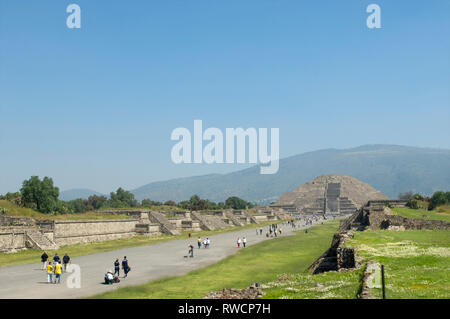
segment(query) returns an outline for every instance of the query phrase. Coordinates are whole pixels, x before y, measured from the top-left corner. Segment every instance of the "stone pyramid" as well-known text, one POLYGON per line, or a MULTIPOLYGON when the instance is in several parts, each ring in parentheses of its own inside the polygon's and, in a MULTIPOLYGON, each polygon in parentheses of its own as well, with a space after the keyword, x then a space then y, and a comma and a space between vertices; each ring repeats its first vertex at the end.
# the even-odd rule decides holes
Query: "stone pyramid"
POLYGON ((368 184, 362 182, 353 177, 345 175, 323 175, 314 179, 314 180, 299 187, 292 192, 285 193, 272 207, 282 208, 293 213, 316 214, 330 213, 333 214, 345 214, 352 213, 363 206, 370 200, 380 200, 389 199, 386 195, 376 190, 368 184))

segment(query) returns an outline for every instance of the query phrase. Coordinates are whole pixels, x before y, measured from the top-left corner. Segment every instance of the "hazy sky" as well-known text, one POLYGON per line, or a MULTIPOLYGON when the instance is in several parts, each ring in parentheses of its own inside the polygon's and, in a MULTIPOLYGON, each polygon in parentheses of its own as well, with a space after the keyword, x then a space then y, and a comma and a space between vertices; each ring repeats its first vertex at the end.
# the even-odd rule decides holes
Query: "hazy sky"
POLYGON ((60 189, 89 188, 108 193, 120 186, 131 189, 156 180, 241 169, 246 165, 226 165, 172 164, 169 152, 175 143, 169 139, 175 127, 193 128, 194 119, 202 119, 205 127, 232 128, 280 127, 281 157, 324 148, 344 148, 367 144, 383 143, 446 148, 450 148, 450 1, 381 1, 219 0, 111 1, 97 0, 45 1, 1 0, 0 6, 0 193, 19 190, 23 180, 32 175, 51 176, 60 189), (82 29, 68 29, 66 25, 66 6, 75 2, 81 7, 82 29), (368 29, 366 7, 372 3, 380 4, 382 29, 368 29))

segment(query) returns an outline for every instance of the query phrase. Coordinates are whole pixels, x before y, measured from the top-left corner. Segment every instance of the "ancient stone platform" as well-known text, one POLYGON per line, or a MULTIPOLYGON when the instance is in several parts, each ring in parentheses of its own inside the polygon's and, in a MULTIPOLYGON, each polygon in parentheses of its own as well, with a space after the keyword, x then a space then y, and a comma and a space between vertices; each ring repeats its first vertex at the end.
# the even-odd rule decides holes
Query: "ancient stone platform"
POLYGON ((314 180, 299 187, 292 192, 286 193, 280 197, 280 199, 270 207, 274 208, 280 208, 292 214, 329 214, 344 215, 353 213, 365 205, 370 200, 390 200, 387 196, 374 188, 368 184, 362 182, 350 176, 342 175, 323 175, 314 179, 314 180))

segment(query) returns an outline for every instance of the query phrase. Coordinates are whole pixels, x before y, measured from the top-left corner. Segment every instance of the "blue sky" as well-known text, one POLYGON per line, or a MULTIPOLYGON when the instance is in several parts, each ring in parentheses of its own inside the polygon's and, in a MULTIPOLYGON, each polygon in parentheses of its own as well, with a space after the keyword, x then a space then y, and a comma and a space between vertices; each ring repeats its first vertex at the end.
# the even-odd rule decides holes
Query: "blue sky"
POLYGON ((87 188, 108 192, 120 186, 131 189, 156 180, 242 169, 247 165, 207 165, 193 164, 175 165, 170 161, 171 133, 176 126, 192 129, 194 119, 202 119, 204 127, 232 128, 239 127, 280 127, 280 152, 282 157, 324 148, 344 148, 367 144, 384 143, 443 148, 450 148, 450 35, 450 1, 392 1, 206 0, 129 1, 55 0, 39 1, 1 0, 0 8, 0 193, 19 189, 22 181, 32 175, 51 176, 60 189, 87 188), (82 9, 82 28, 78 30, 66 28, 66 7, 71 3, 77 3, 82 9), (372 3, 380 4, 382 29, 366 28, 366 6, 372 3))

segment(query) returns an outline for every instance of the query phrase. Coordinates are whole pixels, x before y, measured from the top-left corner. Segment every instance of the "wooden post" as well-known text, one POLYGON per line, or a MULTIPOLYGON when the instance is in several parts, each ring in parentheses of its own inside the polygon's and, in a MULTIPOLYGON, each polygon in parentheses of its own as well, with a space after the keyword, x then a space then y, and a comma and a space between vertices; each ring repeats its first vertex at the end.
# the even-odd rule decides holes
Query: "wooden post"
POLYGON ((384 269, 384 265, 381 265, 381 269, 382 289, 382 298, 385 299, 386 299, 385 290, 385 280, 384 269))

